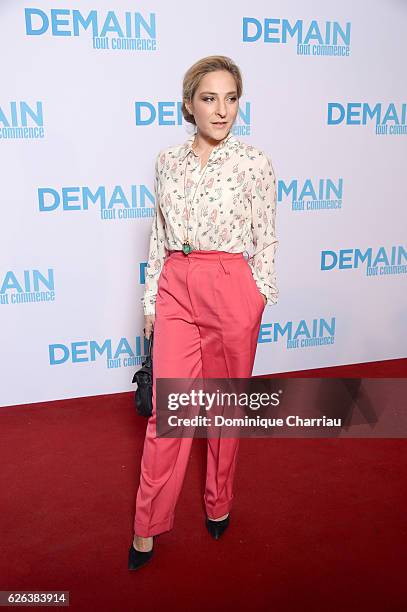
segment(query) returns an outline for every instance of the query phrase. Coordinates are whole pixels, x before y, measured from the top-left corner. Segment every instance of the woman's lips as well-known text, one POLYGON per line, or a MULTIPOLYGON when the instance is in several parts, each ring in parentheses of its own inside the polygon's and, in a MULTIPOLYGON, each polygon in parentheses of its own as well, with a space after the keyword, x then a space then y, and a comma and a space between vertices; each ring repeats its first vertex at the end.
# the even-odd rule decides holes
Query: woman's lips
POLYGON ((215 122, 212 124, 216 127, 221 128, 228 124, 225 122, 215 122))

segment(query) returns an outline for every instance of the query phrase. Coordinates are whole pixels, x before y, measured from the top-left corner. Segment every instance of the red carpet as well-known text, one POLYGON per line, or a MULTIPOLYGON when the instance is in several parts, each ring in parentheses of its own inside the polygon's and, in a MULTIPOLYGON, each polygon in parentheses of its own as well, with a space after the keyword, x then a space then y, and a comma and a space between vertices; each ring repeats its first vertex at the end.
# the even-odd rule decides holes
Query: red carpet
MULTIPOLYGON (((0 590, 70 590, 71 611, 123 612, 174 609, 183 611, 206 610, 313 611, 404 611, 406 607, 406 486, 407 446, 405 440, 311 439, 242 439, 237 470, 235 496, 230 527, 221 540, 212 541, 204 526, 203 488, 206 456, 206 440, 194 439, 188 472, 177 508, 174 529, 155 539, 155 556, 151 563, 133 574, 127 570, 127 553, 131 540, 136 489, 146 420, 136 415, 131 393, 1 408, 1 531, 0 590)), ((407 376, 407 359, 311 371, 300 375, 374 377, 407 376)))

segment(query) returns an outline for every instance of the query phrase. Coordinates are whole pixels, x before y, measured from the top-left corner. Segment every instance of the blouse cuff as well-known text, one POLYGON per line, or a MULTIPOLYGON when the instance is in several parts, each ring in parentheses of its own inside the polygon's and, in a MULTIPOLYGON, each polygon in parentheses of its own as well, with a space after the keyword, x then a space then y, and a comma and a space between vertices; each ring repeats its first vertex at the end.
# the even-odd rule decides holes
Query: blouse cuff
POLYGON ((155 307, 156 297, 154 296, 155 297, 149 296, 151 297, 143 297, 141 300, 143 305, 143 309, 144 315, 155 315, 155 307))
MULTIPOLYGON (((279 296, 279 292, 275 282, 268 284, 262 279, 258 278, 256 271, 252 265, 250 265, 253 275, 253 277, 260 292, 265 295, 267 300, 265 304, 276 304, 279 296)), ((271 275, 274 277, 275 279, 275 275, 271 275)))

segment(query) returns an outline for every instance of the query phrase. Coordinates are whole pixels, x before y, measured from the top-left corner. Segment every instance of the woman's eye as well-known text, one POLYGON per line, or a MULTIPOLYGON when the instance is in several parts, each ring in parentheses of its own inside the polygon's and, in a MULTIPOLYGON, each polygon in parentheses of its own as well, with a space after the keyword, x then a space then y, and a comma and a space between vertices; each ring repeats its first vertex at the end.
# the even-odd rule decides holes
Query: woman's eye
MULTIPOLYGON (((202 99, 205 101, 212 101, 215 99, 212 97, 206 97, 202 99)), ((232 98, 228 98, 233 102, 237 100, 237 97, 230 97, 232 98)))

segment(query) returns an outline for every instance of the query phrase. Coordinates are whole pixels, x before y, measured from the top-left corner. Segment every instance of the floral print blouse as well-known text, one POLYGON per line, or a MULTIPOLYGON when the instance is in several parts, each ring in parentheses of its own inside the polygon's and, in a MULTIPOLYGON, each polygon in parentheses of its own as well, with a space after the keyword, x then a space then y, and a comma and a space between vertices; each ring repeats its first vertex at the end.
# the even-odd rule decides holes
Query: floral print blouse
POLYGON ((155 162, 155 187, 156 207, 150 236, 148 261, 145 271, 145 290, 142 299, 144 314, 155 314, 155 304, 158 287, 158 281, 168 250, 181 250, 188 231, 188 239, 194 249, 242 252, 254 249, 254 253, 248 260, 255 281, 261 293, 265 295, 268 303, 275 304, 278 298, 274 262, 277 243, 275 232, 276 200, 276 180, 271 160, 266 154, 257 148, 240 140, 230 132, 228 136, 218 145, 213 148, 206 164, 202 170, 200 158, 191 147, 196 135, 191 136, 184 144, 169 147, 160 151, 155 162))

